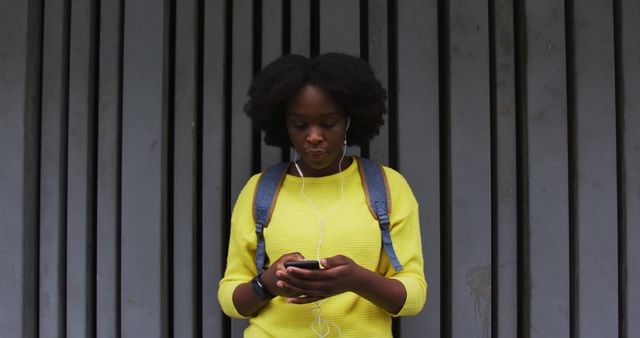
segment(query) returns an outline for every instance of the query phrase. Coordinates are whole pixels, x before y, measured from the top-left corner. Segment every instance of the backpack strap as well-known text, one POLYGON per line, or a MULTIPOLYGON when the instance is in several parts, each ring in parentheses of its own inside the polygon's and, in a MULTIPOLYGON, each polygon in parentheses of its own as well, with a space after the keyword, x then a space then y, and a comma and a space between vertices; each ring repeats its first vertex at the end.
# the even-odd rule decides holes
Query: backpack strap
POLYGON ((391 212, 391 207, 389 191, 387 180, 383 168, 374 161, 357 157, 358 165, 362 182, 364 188, 368 206, 373 217, 378 221, 381 232, 382 242, 383 246, 392 265, 395 271, 401 271, 403 268, 398 259, 393 247, 391 238, 389 213, 391 212))
POLYGON ((289 169, 290 163, 281 163, 267 169, 260 177, 255 190, 253 208, 253 216, 256 227, 256 233, 258 238, 256 256, 256 267, 258 273, 262 271, 264 267, 266 255, 266 248, 263 231, 270 221, 271 217, 279 191, 285 176, 289 169))

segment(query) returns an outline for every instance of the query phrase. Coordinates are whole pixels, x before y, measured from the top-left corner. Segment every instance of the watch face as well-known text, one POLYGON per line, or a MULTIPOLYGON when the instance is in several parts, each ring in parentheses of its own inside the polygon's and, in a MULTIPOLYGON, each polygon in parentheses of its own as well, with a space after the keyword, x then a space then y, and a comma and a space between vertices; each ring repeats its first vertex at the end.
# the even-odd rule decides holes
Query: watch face
POLYGON ((271 299, 275 297, 275 296, 271 294, 261 282, 259 278, 261 276, 259 275, 255 277, 254 278, 251 283, 252 284, 252 288, 254 292, 260 299, 265 300, 271 299))

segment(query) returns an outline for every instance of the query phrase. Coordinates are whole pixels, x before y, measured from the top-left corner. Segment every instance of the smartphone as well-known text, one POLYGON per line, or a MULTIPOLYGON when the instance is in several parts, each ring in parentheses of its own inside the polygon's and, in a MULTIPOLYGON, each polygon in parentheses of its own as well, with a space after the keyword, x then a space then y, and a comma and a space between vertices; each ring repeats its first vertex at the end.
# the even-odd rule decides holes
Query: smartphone
POLYGON ((287 262, 284 264, 285 268, 292 267, 294 267, 304 269, 309 269, 311 270, 320 268, 319 262, 316 260, 305 260, 303 261, 293 261, 287 262))

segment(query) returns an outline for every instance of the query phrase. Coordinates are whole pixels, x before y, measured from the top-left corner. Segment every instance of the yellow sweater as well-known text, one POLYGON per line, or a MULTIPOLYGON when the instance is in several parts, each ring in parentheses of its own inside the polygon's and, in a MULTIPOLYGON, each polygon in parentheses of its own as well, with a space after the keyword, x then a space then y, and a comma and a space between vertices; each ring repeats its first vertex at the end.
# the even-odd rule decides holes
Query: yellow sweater
MULTIPOLYGON (((321 217, 325 219, 323 243, 320 248, 320 258, 341 254, 350 258, 363 267, 403 283, 407 292, 407 299, 398 316, 413 315, 419 312, 425 303, 427 286, 424 278, 417 202, 405 179, 397 172, 384 166, 391 195, 391 234, 395 251, 404 269, 395 273, 381 244, 381 236, 378 224, 369 211, 356 160, 344 171, 344 200, 341 204, 341 175, 337 174, 323 177, 304 177, 304 194, 313 201, 321 217)), ((287 175, 282 185, 270 223, 264 232, 267 256, 274 261, 285 253, 299 252, 308 259, 318 259, 316 252, 321 232, 319 219, 311 203, 301 195, 302 178, 291 175, 287 175)), ((237 312, 232 300, 233 291, 238 285, 249 281, 256 275, 255 258, 257 238, 252 213, 254 191, 260 174, 252 177, 240 193, 232 215, 230 240, 225 275, 220 282, 218 296, 223 311, 231 317, 246 318, 237 312)), ((327 299, 321 305, 321 318, 338 326, 341 337, 391 337, 391 315, 367 300, 350 291, 327 299)), ((289 304, 284 297, 276 297, 255 316, 249 319, 250 325, 245 331, 245 337, 318 337, 310 327, 318 311, 315 304, 289 304)), ((332 326, 330 337, 338 337, 338 329, 332 326)))

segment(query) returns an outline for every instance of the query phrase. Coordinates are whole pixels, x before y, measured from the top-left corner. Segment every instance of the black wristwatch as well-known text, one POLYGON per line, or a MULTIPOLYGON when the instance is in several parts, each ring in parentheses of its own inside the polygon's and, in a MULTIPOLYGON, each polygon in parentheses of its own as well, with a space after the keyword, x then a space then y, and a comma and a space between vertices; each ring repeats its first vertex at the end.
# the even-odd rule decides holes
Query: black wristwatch
POLYGON ((270 300, 274 298, 276 296, 269 292, 269 291, 263 283, 260 278, 262 274, 262 272, 259 273, 259 274, 252 279, 251 283, 254 293, 262 300, 270 300))

